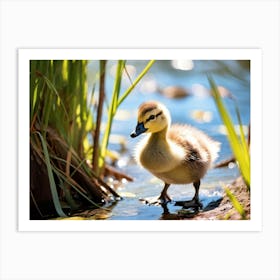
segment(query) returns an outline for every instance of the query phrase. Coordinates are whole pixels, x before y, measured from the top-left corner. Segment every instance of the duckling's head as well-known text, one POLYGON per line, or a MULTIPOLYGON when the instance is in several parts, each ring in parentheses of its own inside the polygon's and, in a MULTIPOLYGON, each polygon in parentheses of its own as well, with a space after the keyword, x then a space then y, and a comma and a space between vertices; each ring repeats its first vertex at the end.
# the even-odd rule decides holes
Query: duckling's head
POLYGON ((168 109, 162 104, 158 102, 154 101, 149 101, 144 103, 139 107, 138 112, 138 122, 134 132, 132 132, 130 136, 133 138, 143 133, 155 133, 163 130, 169 126, 171 121, 170 119, 170 115, 168 109))

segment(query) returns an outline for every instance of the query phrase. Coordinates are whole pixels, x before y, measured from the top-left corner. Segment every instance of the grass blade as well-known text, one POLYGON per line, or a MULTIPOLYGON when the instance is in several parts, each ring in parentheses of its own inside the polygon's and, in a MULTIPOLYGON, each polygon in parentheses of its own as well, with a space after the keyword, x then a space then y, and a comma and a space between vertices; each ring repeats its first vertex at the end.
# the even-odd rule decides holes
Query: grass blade
POLYGON ((241 219, 246 219, 246 214, 243 207, 239 202, 232 192, 231 192, 229 188, 225 188, 226 195, 227 195, 231 202, 233 206, 240 215, 243 218, 241 219))
POLYGON ((118 63, 116 71, 114 86, 108 113, 108 118, 106 128, 103 137, 100 150, 99 164, 99 168, 102 169, 104 165, 106 153, 110 135, 113 118, 117 110, 119 93, 121 88, 121 84, 123 71, 125 65, 125 61, 121 60, 118 63))
POLYGON ((155 62, 155 60, 151 60, 143 70, 138 76, 133 83, 125 92, 120 98, 118 101, 118 106, 120 106, 120 105, 131 92, 136 86, 144 76, 149 70, 155 62))
POLYGON ((215 102, 221 117, 227 129, 228 134, 228 138, 233 152, 237 161, 238 161, 239 167, 242 175, 249 190, 250 187, 250 157, 247 144, 245 140, 244 133, 242 134, 241 141, 236 132, 232 121, 229 115, 220 95, 217 87, 213 79, 208 75, 208 80, 210 84, 213 94, 215 102))
POLYGON ((49 155, 46 142, 42 136, 39 132, 37 132, 35 133, 39 135, 41 141, 45 159, 45 161, 47 169, 51 192, 55 209, 57 213, 60 217, 67 217, 67 216, 63 211, 61 207, 54 178, 52 170, 52 166, 51 164, 49 155))

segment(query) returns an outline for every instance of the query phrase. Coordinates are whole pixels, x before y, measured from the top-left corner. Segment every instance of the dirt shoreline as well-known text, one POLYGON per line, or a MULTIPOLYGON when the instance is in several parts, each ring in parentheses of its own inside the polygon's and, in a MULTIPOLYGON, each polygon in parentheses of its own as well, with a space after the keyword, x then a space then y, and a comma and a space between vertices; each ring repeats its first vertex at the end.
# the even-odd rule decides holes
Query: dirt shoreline
MULTIPOLYGON (((195 220, 225 220, 223 219, 230 220, 238 220, 242 218, 240 214, 236 210, 233 206, 231 202, 226 194, 224 194, 222 199, 219 205, 213 209, 208 211, 199 212, 199 213, 190 219, 195 220)), ((231 192, 232 192, 239 202, 243 207, 246 214, 246 219, 250 219, 250 194, 247 190, 247 187, 242 178, 243 177, 239 177, 231 184, 227 186, 231 192)))

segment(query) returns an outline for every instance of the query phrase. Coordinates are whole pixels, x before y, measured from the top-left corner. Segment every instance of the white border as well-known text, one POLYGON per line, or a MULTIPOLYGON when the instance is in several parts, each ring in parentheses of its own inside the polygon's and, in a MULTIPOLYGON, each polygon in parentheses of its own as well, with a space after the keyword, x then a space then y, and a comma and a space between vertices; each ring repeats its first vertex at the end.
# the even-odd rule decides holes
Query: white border
POLYGON ((19 176, 18 181, 20 185, 18 188, 19 193, 18 226, 18 231, 78 231, 121 231, 238 231, 260 231, 262 226, 262 202, 261 198, 262 186, 262 162, 260 152, 262 148, 262 129, 261 125, 262 121, 262 94, 261 90, 262 86, 261 82, 262 78, 261 65, 261 49, 18 49, 18 95, 19 99, 18 126, 18 135, 21 140, 18 149, 19 153, 18 164, 19 176), (58 220, 39 221, 29 220, 29 98, 29 61, 37 59, 80 59, 95 60, 104 59, 108 60, 127 59, 135 59, 142 60, 155 59, 159 60, 164 59, 223 60, 227 60, 231 59, 236 60, 251 60, 251 96, 255 97, 251 99, 251 205, 251 219, 244 221, 239 220, 231 221, 209 221, 205 220, 201 221, 196 220, 172 221, 118 221, 58 220))

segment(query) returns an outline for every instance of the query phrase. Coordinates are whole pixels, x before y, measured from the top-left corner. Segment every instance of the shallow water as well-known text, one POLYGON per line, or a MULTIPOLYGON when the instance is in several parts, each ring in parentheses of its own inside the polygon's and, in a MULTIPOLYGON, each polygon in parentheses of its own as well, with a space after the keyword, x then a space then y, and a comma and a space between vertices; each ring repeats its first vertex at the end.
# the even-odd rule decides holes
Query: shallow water
MULTIPOLYGON (((143 102, 149 100, 156 100, 162 102, 169 108, 173 123, 188 123, 202 130, 222 144, 220 154, 217 162, 230 158, 232 154, 224 130, 223 126, 213 100, 207 91, 209 87, 206 72, 212 74, 218 86, 222 86, 231 94, 236 98, 243 124, 248 126, 250 118, 250 75, 247 64, 234 61, 193 61, 194 69, 187 71, 177 70, 172 67, 170 61, 158 61, 133 92, 123 103, 113 123, 112 134, 124 137, 126 144, 126 152, 121 152, 120 144, 113 141, 114 137, 111 138, 109 149, 119 151, 120 156, 116 164, 117 168, 134 178, 134 182, 124 182, 116 191, 125 198, 115 204, 108 219, 117 220, 155 220, 164 218, 162 207, 142 203, 139 199, 159 196, 164 184, 145 170, 135 164, 133 160, 133 151, 140 137, 133 139, 129 137, 137 122, 137 108, 143 102), (184 88, 192 95, 181 99, 171 99, 159 94, 158 90, 154 91, 155 85, 162 88, 169 86, 179 86, 184 88)), ((234 165, 229 168, 210 169, 201 182, 200 193, 200 199, 204 207, 212 201, 218 200, 222 195, 222 187, 231 182, 239 175, 238 168, 234 165)), ((171 185, 168 192, 174 200, 190 200, 193 196, 194 190, 191 185, 171 185)), ((224 100, 236 124, 238 124, 235 114, 233 101, 225 96, 224 100)), ((137 74, 142 70, 146 62, 140 61, 129 61, 128 64, 134 65, 137 74)), ((112 93, 113 81, 113 77, 106 81, 106 94, 112 93)), ((170 213, 177 213, 181 208, 169 202, 168 207, 170 213)), ((89 66, 89 73, 98 66, 93 61, 89 66)), ((113 68, 114 62, 108 62, 107 69, 113 68)), ((129 84, 122 83, 123 92, 129 84)))

